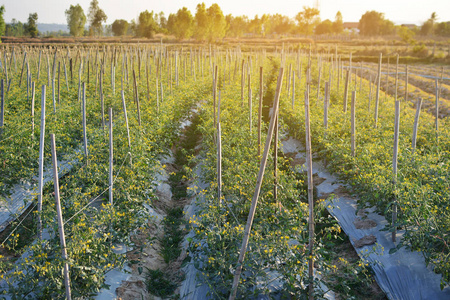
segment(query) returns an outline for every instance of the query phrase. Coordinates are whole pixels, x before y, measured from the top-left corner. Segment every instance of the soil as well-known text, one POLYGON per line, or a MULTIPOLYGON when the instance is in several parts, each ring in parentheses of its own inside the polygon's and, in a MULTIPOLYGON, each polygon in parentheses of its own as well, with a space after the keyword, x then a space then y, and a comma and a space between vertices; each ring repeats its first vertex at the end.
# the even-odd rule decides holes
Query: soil
MULTIPOLYGON (((127 253, 127 257, 132 271, 132 276, 128 281, 124 281, 120 287, 116 289, 116 293, 119 299, 125 300, 144 299, 163 299, 148 292, 147 286, 146 269, 155 270, 161 270, 169 281, 178 285, 173 295, 167 297, 166 299, 176 298, 179 293, 179 286, 184 278, 184 274, 181 268, 186 256, 186 251, 182 249, 180 256, 176 259, 167 263, 163 259, 161 241, 164 235, 164 228, 163 219, 149 224, 147 229, 140 230, 133 235, 131 239, 135 244, 137 249, 143 249, 139 251, 134 250, 127 253)), ((183 207, 189 203, 192 199, 187 197, 179 196, 178 191, 186 187, 190 182, 183 177, 179 182, 172 179, 162 184, 171 184, 172 198, 166 193, 156 192, 157 198, 154 203, 154 207, 157 212, 164 216, 171 209, 183 207)), ((171 149, 175 158, 177 158, 175 163, 165 163, 165 170, 167 174, 174 174, 181 171, 185 162, 182 155, 182 148, 191 147, 194 153, 200 150, 194 147, 200 142, 197 136, 195 142, 192 141, 193 125, 185 127, 176 146, 171 149)))
POLYGON ((373 235, 367 235, 362 238, 358 240, 354 240, 354 244, 355 248, 360 248, 364 246, 369 245, 375 244, 377 240, 375 236, 373 235))

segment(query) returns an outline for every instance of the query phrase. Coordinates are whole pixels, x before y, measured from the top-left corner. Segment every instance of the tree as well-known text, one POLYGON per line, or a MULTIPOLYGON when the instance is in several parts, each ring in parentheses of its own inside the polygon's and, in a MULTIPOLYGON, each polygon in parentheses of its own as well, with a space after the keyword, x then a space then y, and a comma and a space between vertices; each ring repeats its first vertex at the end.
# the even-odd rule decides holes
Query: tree
POLYGON ((76 37, 81 36, 84 34, 84 29, 86 22, 86 17, 82 8, 78 3, 76 6, 71 5, 70 8, 65 11, 67 22, 70 32, 70 34, 76 37))
POLYGON ((268 19, 264 28, 266 33, 269 34, 274 34, 281 35, 290 33, 294 29, 295 25, 295 23, 289 17, 278 14, 274 14, 276 15, 267 15, 268 19))
POLYGON ((248 24, 249 22, 247 16, 240 16, 234 17, 230 14, 226 16, 227 28, 228 28, 227 32, 227 36, 234 37, 242 37, 245 32, 247 32, 248 28, 248 24))
POLYGON ((295 18, 297 20, 300 32, 305 34, 308 35, 312 34, 314 28, 320 21, 319 15, 320 13, 319 9, 304 6, 303 11, 298 13, 295 18))
POLYGON ((421 26, 420 33, 422 35, 433 35, 435 32, 435 24, 437 19, 437 15, 436 12, 433 12, 428 20, 421 26))
POLYGON ((402 41, 408 44, 415 41, 414 40, 415 32, 405 26, 400 26, 397 31, 398 36, 402 39, 402 41))
POLYGON ((166 17, 165 16, 164 12, 161 11, 159 14, 155 14, 156 20, 157 18, 157 23, 161 32, 166 32, 167 30, 167 23, 168 21, 166 17))
POLYGON ((332 22, 328 19, 325 20, 316 26, 315 31, 315 33, 319 35, 326 34, 331 34, 333 31, 333 22, 332 22))
POLYGON ((266 23, 268 22, 269 16, 265 13, 260 19, 256 14, 254 18, 248 22, 248 32, 256 35, 260 35, 265 36, 266 32, 268 32, 268 27, 267 29, 266 23))
POLYGON ((38 31, 37 26, 38 14, 36 13, 30 13, 28 18, 28 22, 25 25, 25 33, 33 38, 37 36, 39 32, 38 31))
POLYGON ((182 7, 184 8, 179 9, 175 16, 171 14, 169 17, 170 23, 170 32, 174 34, 178 39, 185 39, 191 37, 193 33, 194 23, 194 19, 190 11, 186 7, 182 7))
POLYGON ((93 35, 101 35, 103 32, 103 28, 102 23, 106 21, 107 17, 103 10, 101 9, 100 8, 98 4, 98 0, 92 0, 90 4, 89 13, 88 15, 90 24, 90 34, 93 35))
POLYGON ((219 38, 223 38, 225 36, 227 28, 226 25, 226 21, 222 11, 218 4, 213 3, 207 10, 208 24, 208 28, 207 35, 209 40, 212 41, 219 38))
POLYGON ((207 36, 208 28, 209 24, 208 23, 208 18, 206 10, 206 7, 204 3, 202 3, 197 5, 196 9, 195 20, 195 37, 199 40, 205 40, 207 36))
POLYGON ((154 12, 148 12, 148 10, 145 11, 140 13, 138 20, 137 29, 137 36, 149 38, 152 38, 157 30, 158 27, 154 17, 154 12))
POLYGON ((5 35, 8 36, 23 36, 25 32, 25 28, 24 24, 14 18, 13 18, 10 24, 6 24, 5 31, 5 35))
POLYGON ((450 22, 443 22, 435 24, 436 28, 435 29, 435 34, 442 36, 450 36, 450 22))
POLYGON ((112 32, 114 36, 121 36, 126 35, 128 30, 129 24, 126 20, 120 19, 116 20, 115 20, 112 25, 112 32))
POLYGON ((367 11, 360 19, 358 27, 361 35, 369 36, 384 35, 390 34, 394 33, 395 28, 393 22, 384 18, 384 14, 379 12, 373 11, 367 11))
POLYGON ((4 19, 3 15, 5 11, 5 8, 3 4, 0 8, 0 36, 3 36, 5 34, 5 30, 6 28, 4 19))
POLYGON ((343 27, 343 19, 342 15, 340 11, 339 11, 336 13, 335 20, 332 25, 332 29, 333 33, 338 34, 342 33, 344 28, 343 27))

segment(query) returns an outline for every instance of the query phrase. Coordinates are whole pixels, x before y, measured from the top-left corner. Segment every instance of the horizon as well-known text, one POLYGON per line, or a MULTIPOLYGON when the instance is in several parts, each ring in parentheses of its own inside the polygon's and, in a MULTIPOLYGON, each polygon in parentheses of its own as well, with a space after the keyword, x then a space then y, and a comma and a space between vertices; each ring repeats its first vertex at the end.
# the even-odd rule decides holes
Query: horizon
MULTIPOLYGON (((126 1, 113 0, 109 1, 99 1, 99 5, 105 12, 108 18, 105 24, 111 24, 117 19, 123 19, 130 21, 137 18, 140 12, 145 11, 163 12, 166 17, 185 6, 195 15, 196 5, 203 2, 208 6, 214 3, 218 4, 225 15, 231 14, 235 16, 247 15, 252 20, 256 15, 271 14, 280 14, 292 18, 306 6, 313 7, 315 1, 311 0, 299 1, 288 0, 270 1, 265 0, 259 1, 253 0, 243 1, 196 1, 190 0, 184 1, 178 0, 166 1, 162 3, 147 3, 143 0, 132 0, 126 1), (292 7, 298 7, 295 11, 292 7)), ((321 0, 319 6, 321 20, 329 19, 333 20, 336 13, 341 10, 344 22, 357 22, 365 12, 373 10, 384 13, 386 19, 393 21, 395 25, 408 24, 414 24, 419 26, 429 18, 432 12, 437 12, 438 22, 450 21, 450 3, 446 0, 430 0, 427 5, 430 9, 424 8, 420 5, 422 1, 418 0, 400 0, 396 1, 380 0, 375 4, 367 1, 363 3, 356 0, 321 0), (400 9, 408 6, 408 10, 400 9)), ((80 4, 87 16, 90 0, 73 1, 65 0, 51 0, 45 1, 45 6, 39 3, 44 1, 22 0, 6 0, 4 4, 5 8, 4 18, 6 23, 11 23, 13 18, 25 24, 30 13, 38 12, 38 24, 48 24, 67 25, 64 11, 72 5, 80 4), (29 8, 25 11, 23 7, 29 8)))

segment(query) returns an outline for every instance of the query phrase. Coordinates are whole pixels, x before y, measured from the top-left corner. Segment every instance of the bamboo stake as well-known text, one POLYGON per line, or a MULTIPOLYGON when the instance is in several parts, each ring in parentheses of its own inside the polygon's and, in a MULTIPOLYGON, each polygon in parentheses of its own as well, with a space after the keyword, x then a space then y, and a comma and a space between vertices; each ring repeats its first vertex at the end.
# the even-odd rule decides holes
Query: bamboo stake
POLYGON ((405 65, 405 97, 404 95, 405 101, 408 101, 408 84, 409 78, 408 69, 408 65, 405 65))
POLYGON ((439 96, 438 79, 435 79, 435 126, 436 136, 436 140, 438 140, 439 132, 439 96))
MULTIPOLYGON (((400 115, 400 102, 396 100, 395 105, 395 115, 394 132, 394 136, 393 159, 393 181, 395 192, 397 191, 397 174, 398 152, 399 135, 400 115)), ((393 228, 392 237, 392 241, 396 243, 396 238, 397 228, 396 224, 397 216, 397 196, 398 195, 394 194, 395 199, 394 200, 392 214, 392 224, 393 228)))
POLYGON ((39 81, 40 69, 41 64, 41 60, 42 50, 40 50, 39 53, 38 69, 37 70, 37 82, 39 81))
POLYGON ((416 110, 414 123, 412 141, 412 154, 413 156, 415 151, 416 145, 417 136, 419 120, 420 116, 420 112, 422 104, 422 98, 419 98, 417 101, 416 106, 416 110))
POLYGON ((313 190, 314 186, 313 185, 312 160, 311 142, 310 125, 310 114, 309 91, 308 93, 309 87, 306 88, 305 95, 305 122, 306 144, 306 156, 308 184, 308 195, 309 215, 308 219, 309 229, 309 245, 308 249, 309 253, 308 264, 309 288, 308 286, 309 294, 309 299, 312 300, 314 299, 314 283, 313 285, 314 277, 314 215, 313 190))
POLYGON ((281 212, 281 207, 279 202, 278 199, 278 133, 279 129, 278 122, 278 112, 275 118, 274 139, 274 155, 273 153, 274 159, 274 180, 273 191, 274 201, 276 205, 279 209, 281 212))
POLYGON ((374 127, 377 128, 378 116, 379 98, 380 91, 381 77, 381 69, 382 57, 382 53, 380 53, 379 58, 378 70, 377 75, 377 80, 376 97, 375 104, 374 127))
POLYGON ((4 89, 5 89, 4 83, 4 79, 1 79, 1 96, 0 113, 0 135, 4 134, 3 133, 4 121, 4 116, 5 108, 4 110, 5 102, 5 93, 4 89))
POLYGON ((213 115, 214 119, 213 126, 216 127, 216 95, 217 91, 218 73, 218 67, 217 64, 214 68, 213 86, 213 115))
POLYGON ((389 90, 389 81, 390 65, 390 58, 388 55, 387 60, 387 69, 385 90, 385 96, 384 100, 386 100, 389 90))
POLYGON ((54 182, 54 187, 56 206, 57 211, 58 227, 59 234, 62 254, 62 258, 64 262, 64 279, 66 294, 66 299, 70 300, 71 298, 70 279, 69 274, 68 257, 66 248, 66 244, 64 230, 64 224, 62 216, 62 212, 60 202, 59 184, 58 177, 58 171, 56 150, 55 141, 55 135, 51 133, 52 155, 53 166, 54 182))
POLYGON ((292 96, 291 100, 292 104, 292 108, 294 111, 295 99, 295 70, 293 70, 292 73, 292 96))
POLYGON ((351 154, 354 158, 355 157, 356 143, 356 130, 355 126, 356 126, 355 122, 355 118, 356 108, 355 110, 356 102, 356 91, 353 91, 352 93, 351 104, 351 154))
POLYGON ((241 106, 245 105, 244 104, 244 87, 245 83, 244 72, 244 66, 245 62, 246 61, 242 60, 241 77, 241 106))
POLYGON ((58 95, 57 100, 58 98, 58 104, 60 104, 60 60, 58 63, 58 95))
MULTIPOLYGON (((322 72, 322 68, 320 62, 319 63, 319 71, 318 75, 317 92, 317 102, 315 103, 319 103, 320 91, 320 85, 322 72)), ((347 101, 347 97, 345 97, 345 102, 347 101)), ((346 107, 345 109, 346 112, 346 107)), ((346 104, 344 105, 346 106, 346 104)))
POLYGON ((344 113, 347 112, 347 105, 348 91, 350 75, 350 70, 347 70, 346 73, 346 78, 344 92, 343 107, 343 111, 344 113))
POLYGON ((326 137, 326 132, 328 128, 328 96, 330 84, 327 82, 325 82, 325 89, 324 106, 324 123, 325 135, 326 137))
POLYGON ((263 68, 261 65, 260 70, 260 80, 259 99, 258 118, 258 157, 260 156, 261 152, 261 126, 262 110, 263 90, 263 68))
POLYGON ((65 79, 67 90, 69 93, 69 87, 68 83, 67 70, 65 60, 63 60, 64 65, 64 69, 65 79))
POLYGON ((34 139, 34 134, 35 124, 34 120, 35 108, 35 82, 32 82, 32 89, 31 106, 31 119, 32 131, 31 136, 32 134, 32 139, 34 139))
POLYGON ((249 132, 250 140, 251 142, 252 125, 252 89, 249 89, 248 101, 249 111, 249 132))
POLYGON ((100 76, 99 83, 100 94, 101 106, 101 112, 102 126, 103 131, 105 126, 104 113, 104 106, 103 89, 102 83, 103 79, 102 72, 100 69, 99 74, 99 78, 100 76))
POLYGON ((112 107, 110 107, 109 110, 109 200, 111 207, 113 204, 113 116, 112 107))
POLYGON ((261 162, 256 184, 255 191, 253 196, 252 201, 245 229, 242 243, 233 281, 232 288, 229 300, 233 300, 236 298, 237 290, 242 270, 243 263, 248 244, 251 229, 255 213, 264 174, 270 147, 275 127, 275 122, 276 116, 278 112, 279 106, 279 100, 281 91, 281 87, 283 78, 283 68, 280 68, 277 85, 273 108, 273 111, 270 123, 267 137, 263 155, 261 162))
POLYGON ((39 239, 42 239, 42 224, 41 215, 42 211, 43 193, 43 184, 44 186, 43 178, 44 156, 44 151, 45 129, 45 108, 46 108, 45 104, 46 86, 44 85, 42 86, 41 103, 41 113, 40 136, 39 160, 38 173, 38 191, 37 195, 38 203, 38 231, 39 239))
POLYGON ((83 132, 84 150, 86 161, 87 163, 88 159, 88 143, 87 139, 86 120, 86 86, 85 82, 83 82, 82 87, 83 94, 82 97, 82 120, 83 132))
POLYGON ((222 183, 222 153, 221 132, 221 128, 220 121, 218 121, 217 126, 217 173, 218 193, 218 198, 219 206, 223 205, 222 204, 222 193, 221 189, 222 183))
POLYGON ((27 52, 25 52, 24 55, 22 67, 21 73, 19 81, 19 87, 20 87, 22 79, 24 69, 26 61, 27 56, 27 52))
POLYGON ((131 144, 129 127, 127 114, 126 103, 124 95, 124 92, 122 88, 121 92, 123 109, 125 121, 127 133, 127 137, 128 145, 130 152, 130 166, 132 166, 131 148, 131 144))
POLYGON ((135 100, 137 105, 138 121, 139 126, 141 126, 141 119, 140 110, 139 99, 137 86, 135 72, 133 69, 134 90, 135 88, 135 100))

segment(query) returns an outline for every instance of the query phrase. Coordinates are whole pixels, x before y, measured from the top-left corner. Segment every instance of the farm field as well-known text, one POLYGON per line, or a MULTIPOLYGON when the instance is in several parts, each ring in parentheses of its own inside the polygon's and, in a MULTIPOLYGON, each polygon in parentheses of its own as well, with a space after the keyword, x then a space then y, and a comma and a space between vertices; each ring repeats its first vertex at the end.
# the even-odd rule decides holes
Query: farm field
POLYGON ((405 287, 423 288, 414 281, 415 270, 430 281, 421 295, 447 300, 450 294, 450 183, 449 172, 450 134, 449 127, 450 75, 446 66, 414 65, 397 65, 394 55, 378 63, 358 62, 358 57, 331 50, 319 50, 312 44, 286 44, 271 50, 236 46, 160 44, 55 45, 1 45, 0 203, 3 222, 0 226, 0 294, 8 299, 37 298, 96 298, 111 292, 122 299, 150 298, 195 299, 258 298, 295 299, 397 299, 405 287), (351 199, 357 221, 365 224, 351 226, 387 236, 392 247, 381 249, 384 242, 366 235, 358 240, 336 213, 342 199, 351 199), (408 265, 413 280, 397 287, 388 265, 375 264, 370 255, 399 261, 399 253, 416 259, 408 265), (53 174, 56 159, 59 165, 70 165, 70 170, 53 174), (14 191, 25 189, 27 196, 18 204, 14 191), (109 280, 120 272, 124 281, 112 286, 109 280), (339 188, 324 192, 323 182, 339 188))

